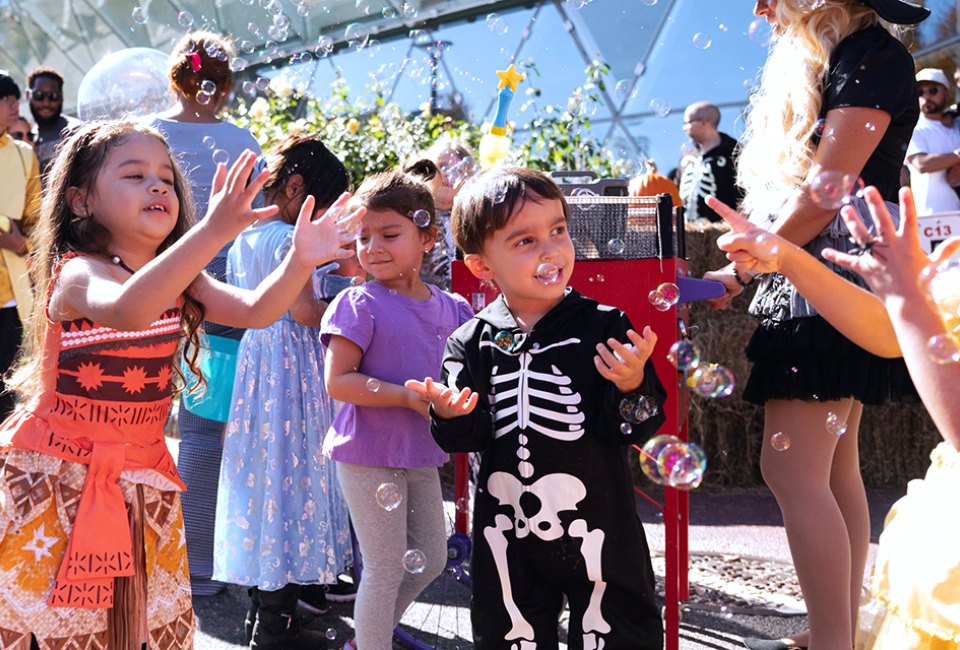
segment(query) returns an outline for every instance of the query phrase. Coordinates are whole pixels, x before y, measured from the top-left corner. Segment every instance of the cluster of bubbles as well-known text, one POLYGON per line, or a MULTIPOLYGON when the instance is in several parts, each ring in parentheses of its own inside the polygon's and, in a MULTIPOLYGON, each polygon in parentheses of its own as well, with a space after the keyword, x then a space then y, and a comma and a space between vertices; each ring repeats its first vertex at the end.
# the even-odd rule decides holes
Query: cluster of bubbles
POLYGON ((667 353, 667 359, 673 365, 685 376, 685 384, 690 391, 699 396, 710 399, 731 396, 735 387, 735 378, 731 370, 719 364, 702 362, 700 347, 688 339, 682 339, 673 343, 667 353))
POLYGON ((648 294, 648 298, 653 307, 659 311, 663 312, 667 311, 678 304, 680 297, 680 291, 677 284, 670 282, 664 282, 648 294))
POLYGON ((706 469, 707 461, 705 453, 696 443, 684 441, 674 435, 659 435, 650 438, 643 446, 639 455, 640 466, 645 476, 657 484, 684 490, 696 489, 701 483, 706 469))
POLYGON ((850 203, 854 196, 861 196, 864 186, 863 181, 855 174, 846 174, 834 171, 824 170, 815 174, 808 184, 808 191, 811 198, 818 206, 830 210, 836 210, 850 203))
POLYGON ((538 281, 547 286, 557 284, 562 278, 561 268, 553 263, 545 262, 538 265, 535 274, 538 281))
POLYGON ((621 400, 619 407, 620 416, 624 420, 620 428, 622 433, 629 436, 632 432, 632 425, 642 423, 659 413, 659 407, 655 401, 648 397, 643 395, 629 395, 621 400))

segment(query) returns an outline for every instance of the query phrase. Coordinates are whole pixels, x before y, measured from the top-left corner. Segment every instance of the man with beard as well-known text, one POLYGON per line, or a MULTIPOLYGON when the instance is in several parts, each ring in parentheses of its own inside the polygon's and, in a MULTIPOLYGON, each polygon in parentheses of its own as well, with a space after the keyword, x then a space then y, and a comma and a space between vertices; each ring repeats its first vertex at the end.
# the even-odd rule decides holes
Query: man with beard
POLYGON ((938 68, 924 68, 916 76, 921 114, 905 155, 911 174, 911 186, 914 191, 918 215, 923 215, 960 210, 960 197, 948 181, 956 176, 960 162, 960 125, 944 113, 951 101, 950 83, 945 73, 938 68))
POLYGON ((27 78, 29 108, 36 124, 35 150, 38 157, 42 176, 45 178, 50 163, 55 155, 57 147, 68 131, 80 125, 80 121, 73 117, 62 114, 64 77, 55 69, 50 67, 39 67, 31 71, 27 78))

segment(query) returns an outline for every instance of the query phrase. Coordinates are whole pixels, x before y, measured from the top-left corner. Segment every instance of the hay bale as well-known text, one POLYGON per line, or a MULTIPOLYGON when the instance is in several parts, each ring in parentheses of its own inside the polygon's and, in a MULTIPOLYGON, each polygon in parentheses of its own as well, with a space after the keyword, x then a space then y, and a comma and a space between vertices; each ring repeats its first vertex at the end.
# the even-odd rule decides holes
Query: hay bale
MULTIPOLYGON (((711 312, 703 302, 690 305, 686 322, 700 328, 695 338, 706 361, 722 364, 732 370, 737 380, 734 394, 728 398, 710 399, 692 396, 689 415, 690 439, 701 445, 708 456, 708 469, 704 484, 711 486, 755 486, 763 483, 759 471, 759 458, 762 439, 763 419, 762 409, 742 401, 742 388, 750 371, 744 352, 746 345, 756 326, 756 321, 746 313, 753 287, 733 301, 731 309, 721 312, 711 312)), ((869 487, 903 487, 910 479, 922 476, 929 462, 929 454, 940 438, 926 411, 918 404, 891 404, 878 407, 866 407, 860 431, 860 454, 864 479, 869 487)), ((716 246, 716 239, 726 231, 726 226, 712 223, 687 224, 686 243, 691 277, 701 277, 706 271, 722 267, 727 261, 716 246)), ((650 484, 638 471, 638 483, 650 484)))

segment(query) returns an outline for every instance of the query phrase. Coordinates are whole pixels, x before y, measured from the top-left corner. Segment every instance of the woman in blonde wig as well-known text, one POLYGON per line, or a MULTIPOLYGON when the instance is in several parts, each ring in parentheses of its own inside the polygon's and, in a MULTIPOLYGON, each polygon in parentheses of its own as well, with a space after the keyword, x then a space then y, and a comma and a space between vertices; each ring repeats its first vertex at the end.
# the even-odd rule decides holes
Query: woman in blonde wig
MULTIPOLYGON (((743 209, 755 222, 818 255, 825 246, 845 251, 852 247, 842 220, 837 215, 838 203, 826 200, 823 180, 856 179, 877 187, 886 201, 897 202, 899 170, 918 114, 913 58, 894 35, 896 25, 916 24, 930 12, 901 0, 758 0, 753 12, 771 24, 778 35, 750 104, 739 162, 738 182, 745 190, 743 209)), ((753 367, 743 398, 765 406, 764 443, 761 454, 761 472, 780 505, 796 570, 808 610, 810 632, 778 640, 744 639, 748 648, 766 650, 806 647, 816 650, 851 648, 869 541, 869 515, 859 466, 858 431, 862 407, 914 393, 901 360, 881 358, 898 354, 896 348, 865 350, 850 341, 799 295, 794 286, 779 273, 764 275, 749 311, 761 321, 746 350, 753 367), (791 440, 788 448, 780 452, 770 444, 774 435, 791 440)), ((725 284, 728 293, 714 301, 713 308, 724 309, 754 278, 730 266, 706 275, 725 284)))

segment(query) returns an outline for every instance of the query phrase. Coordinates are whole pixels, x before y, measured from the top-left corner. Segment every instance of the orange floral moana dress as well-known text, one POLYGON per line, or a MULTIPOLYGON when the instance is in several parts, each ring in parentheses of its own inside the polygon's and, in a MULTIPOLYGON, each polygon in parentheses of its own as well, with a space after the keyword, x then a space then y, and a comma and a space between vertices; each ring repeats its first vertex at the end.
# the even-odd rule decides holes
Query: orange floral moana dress
POLYGON ((0 427, 0 650, 29 650, 32 633, 42 650, 133 649, 177 649, 193 647, 194 623, 179 493, 184 489, 164 441, 163 428, 171 407, 173 357, 180 337, 180 309, 170 309, 144 331, 126 332, 99 326, 88 320, 49 322, 44 349, 41 394, 17 409, 0 427))

